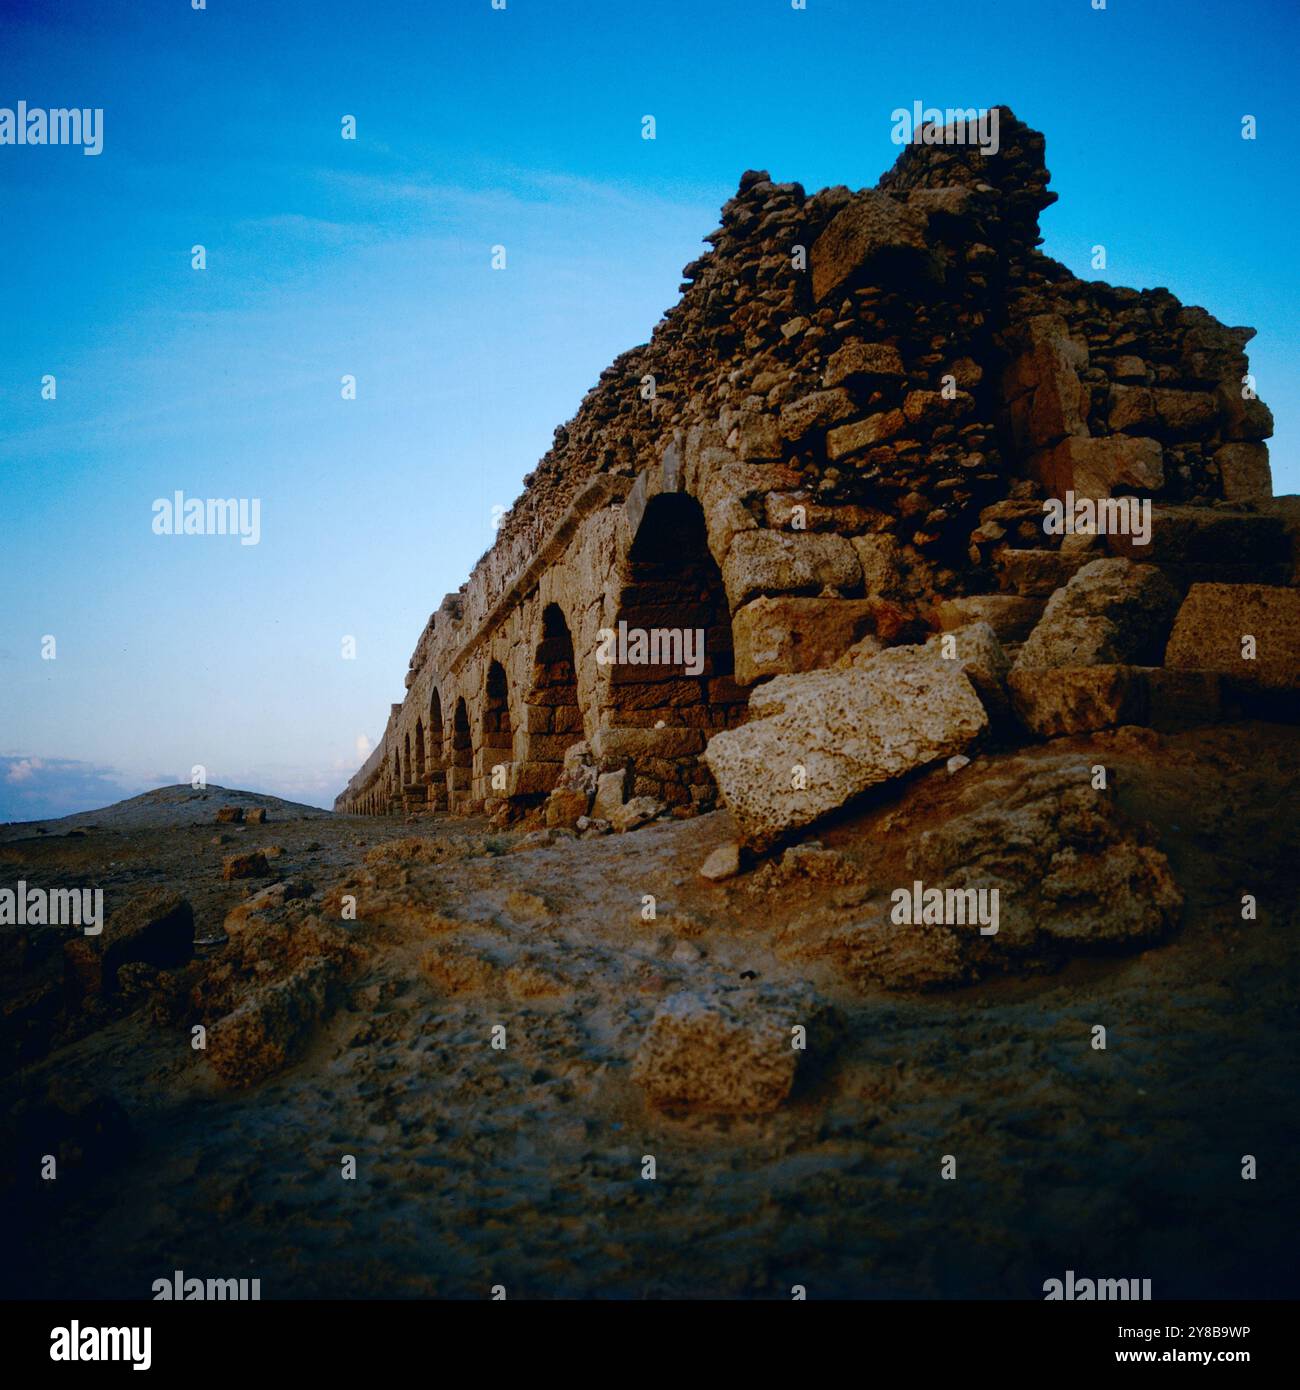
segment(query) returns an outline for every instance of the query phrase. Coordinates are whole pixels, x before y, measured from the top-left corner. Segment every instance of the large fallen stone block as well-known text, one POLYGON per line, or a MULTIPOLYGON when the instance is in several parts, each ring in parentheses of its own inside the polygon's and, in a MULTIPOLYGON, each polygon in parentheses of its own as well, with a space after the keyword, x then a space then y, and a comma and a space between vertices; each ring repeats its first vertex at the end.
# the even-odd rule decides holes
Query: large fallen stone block
POLYGON ((1095 666, 1128 663, 1157 664, 1178 607, 1178 593, 1158 569, 1117 558, 1101 558, 1084 565, 1065 586, 1055 592, 1016 659, 1016 669, 1095 666))
POLYGON ((825 961, 855 987, 923 990, 959 985, 996 973, 1054 966, 1069 955, 1143 945, 1164 936, 1178 923, 1183 896, 1148 827, 1131 822, 1119 807, 1113 786, 1095 787, 1090 756, 1038 753, 981 761, 956 778, 918 782, 878 829, 885 836, 894 817, 927 828, 913 836, 891 882, 888 877, 865 907, 818 902, 795 917, 777 935, 779 955, 802 966, 825 961), (917 883, 968 903, 964 912, 897 912, 899 888, 911 902, 917 883))
POLYGON ((988 717, 969 680, 955 663, 938 661, 921 647, 902 647, 883 652, 855 668, 778 676, 751 695, 749 724, 713 736, 704 757, 748 844, 770 846, 786 831, 808 824, 870 787, 965 750, 988 726, 988 717))
POLYGON ((801 1060, 820 1044, 825 1051, 829 1022, 827 1009, 807 987, 774 991, 740 988, 711 992, 682 992, 660 1003, 633 1064, 632 1079, 643 1088, 650 1102, 661 1109, 726 1113, 762 1113, 777 1109, 791 1094, 801 1060))
POLYGON ((1235 685, 1266 690, 1294 690, 1300 687, 1300 589, 1252 584, 1195 584, 1191 588, 1178 613, 1165 654, 1166 667, 1210 671, 1230 679, 1235 685))
POLYGON ((1011 662, 990 625, 980 620, 949 632, 937 634, 927 642, 926 649, 942 661, 950 661, 966 675, 993 721, 1003 720, 1010 713, 1006 684, 1011 662))

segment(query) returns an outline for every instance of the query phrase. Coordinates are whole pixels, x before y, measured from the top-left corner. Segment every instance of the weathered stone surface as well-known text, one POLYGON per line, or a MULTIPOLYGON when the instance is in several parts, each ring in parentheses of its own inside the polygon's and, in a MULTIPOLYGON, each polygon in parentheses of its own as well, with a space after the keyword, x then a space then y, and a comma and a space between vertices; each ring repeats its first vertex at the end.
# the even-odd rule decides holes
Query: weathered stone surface
POLYGON ((244 815, 244 808, 237 806, 224 806, 219 808, 216 813, 215 822, 219 824, 239 823, 243 821, 244 815))
POLYGON ((1024 640, 1042 616, 1046 602, 1043 598, 1006 594, 995 594, 943 600, 935 605, 934 613, 939 627, 945 631, 961 628, 972 622, 987 622, 1000 642, 1024 640))
POLYGON ((1046 599, 1067 583, 1089 560, 1088 555, 1062 550, 1006 548, 1000 551, 995 560, 999 582, 1002 586, 1020 596, 1046 599))
POLYGON ((267 822, 267 812, 265 808, 258 807, 256 808, 250 808, 245 815, 245 822, 251 824, 262 824, 267 822))
POLYGON ((1209 671, 1230 679, 1234 684, 1268 690, 1294 690, 1300 687, 1300 589, 1259 585, 1193 584, 1177 615, 1165 654, 1165 665, 1170 668, 1209 671), (1246 637, 1254 637, 1254 658, 1246 659, 1246 637))
POLYGON ((1093 438, 1070 436, 1032 459, 1035 476, 1055 495, 1063 498, 1069 490, 1077 497, 1098 498, 1110 496, 1116 488, 1142 493, 1157 492, 1164 484, 1163 450, 1157 440, 1118 434, 1093 438))
POLYGON ((183 896, 162 888, 156 888, 137 895, 109 917, 100 940, 104 961, 104 979, 110 989, 119 968, 129 962, 143 962, 162 968, 180 965, 192 958, 194 920, 191 905, 183 896))
POLYGON ((1215 452, 1214 459, 1220 471, 1225 499, 1231 501, 1252 501, 1272 497, 1272 477, 1267 446, 1261 443, 1230 443, 1222 446, 1215 452))
POLYGON ((624 804, 626 771, 621 769, 600 774, 598 780, 590 814, 596 819, 611 820, 613 813, 624 804))
POLYGON ((931 638, 925 648, 942 661, 949 662, 962 670, 974 688, 991 719, 997 721, 1005 719, 1009 712, 1009 706, 1006 684, 1011 662, 988 622, 978 621, 931 638))
POLYGON ((783 596, 756 598, 736 613, 732 622, 736 681, 745 686, 764 676, 805 671, 829 666, 854 643, 875 630, 880 605, 878 600, 783 596))
POLYGON ((544 820, 547 828, 574 827, 579 817, 586 815, 589 809, 591 798, 587 792, 557 786, 550 794, 545 805, 544 820))
POLYGON ((1083 666, 1021 667, 1018 661, 1009 673, 1008 682, 1014 712, 1028 730, 1043 737, 1054 737, 1140 721, 1144 714, 1144 687, 1130 666, 1110 664, 1083 666))
POLYGON ((846 382, 873 378, 894 379, 905 375, 902 359, 896 347, 887 343, 869 343, 854 339, 842 345, 828 360, 822 383, 828 388, 842 385, 846 382))
POLYGON ((786 533, 759 530, 741 532, 734 537, 722 569, 724 584, 733 610, 759 594, 816 593, 828 587, 851 594, 861 587, 861 568, 852 544, 845 537, 807 533, 786 533))
POLYGON ((826 1011, 809 990, 724 989, 714 992, 682 992, 661 1002, 637 1054, 631 1073, 653 1106, 664 1109, 724 1113, 761 1113, 775 1110, 790 1096, 801 1060, 807 1053, 792 1046, 794 1027, 808 1029, 810 1049, 818 1042, 826 1011))
POLYGON ((249 1087, 268 1077, 297 1056, 316 1025, 328 1014, 330 985, 339 971, 335 963, 320 957, 307 962, 284 979, 252 990, 232 1012, 217 1021, 209 1030, 206 1058, 219 1077, 233 1087, 249 1087))
POLYGON ((812 247, 810 259, 814 299, 820 301, 866 266, 882 263, 914 265, 924 260, 927 249, 925 215, 878 190, 864 190, 836 215, 812 247))
POLYGON ((921 648, 895 648, 854 669, 778 676, 751 696, 751 723, 711 738, 704 757, 749 844, 770 844, 787 830, 809 824, 868 788, 964 750, 988 727, 988 717, 968 679, 950 663, 937 662, 921 648))
POLYGON ((226 881, 263 876, 270 872, 265 854, 261 850, 230 855, 224 860, 222 876, 226 881))
POLYGON ((615 807, 610 811, 609 818, 611 828, 618 833, 625 833, 657 818, 665 809, 664 804, 648 796, 636 796, 621 805, 615 807))
MULTIPOLYGON (((796 919, 781 933, 780 954, 796 963, 828 962, 848 983, 862 989, 928 990, 966 984, 992 974, 1053 965, 1073 954, 1145 945, 1166 935, 1178 922, 1183 898, 1166 859, 1145 829, 1130 822, 1117 805, 1114 788, 1094 788, 1090 758, 1073 755, 1021 755, 992 770, 970 768, 955 778, 924 782, 910 791, 900 813, 934 827, 923 834, 898 871, 898 883, 859 910, 828 911, 823 904, 796 919), (992 918, 992 892, 998 893, 996 931, 983 933, 978 910, 962 922, 899 922, 892 920, 894 886, 908 890, 917 880, 927 887, 985 893, 985 917, 992 918)), ((888 817, 878 833, 889 834, 888 817)))
POLYGON ((782 436, 791 441, 798 441, 813 430, 824 429, 847 418, 855 412, 854 401, 847 391, 837 388, 807 395, 783 407, 780 414, 780 428, 782 436))
POLYGON ((831 460, 837 460, 900 434, 907 428, 907 420, 902 411, 895 408, 875 414, 863 420, 841 426, 830 431, 827 437, 827 450, 831 460))
POLYGON ((1117 558, 1102 558, 1083 566, 1065 587, 1056 592, 1016 658, 1016 669, 1110 665, 1121 663, 1156 664, 1178 609, 1178 594, 1158 569, 1117 558))

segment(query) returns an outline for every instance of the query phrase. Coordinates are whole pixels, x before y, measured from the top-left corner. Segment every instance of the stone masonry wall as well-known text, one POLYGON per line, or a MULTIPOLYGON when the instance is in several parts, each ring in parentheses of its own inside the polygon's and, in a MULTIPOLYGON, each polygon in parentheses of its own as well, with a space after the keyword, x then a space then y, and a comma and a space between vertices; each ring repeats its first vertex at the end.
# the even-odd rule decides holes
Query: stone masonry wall
POLYGON ((745 721, 749 691, 771 676, 828 666, 855 644, 890 646, 984 619, 1014 654, 1055 592, 1117 537, 1045 535, 1042 502, 1049 497, 1144 497, 1177 522, 1148 554, 1180 588, 1210 580, 1291 584, 1297 523, 1291 500, 1270 501, 1269 410, 1244 387, 1250 329, 1228 327, 1162 289, 1141 292, 1080 280, 1039 252, 1038 213, 1052 202, 1042 136, 1000 108, 1000 152, 987 157, 971 144, 909 145, 875 189, 805 191, 748 171, 650 342, 617 358, 556 437, 466 584, 433 613, 412 655, 404 700, 392 707, 383 741, 338 799, 336 809, 366 813, 485 810, 504 819, 545 802, 547 823, 569 823, 590 808, 604 814, 633 797, 650 797, 682 815, 713 806, 717 789, 700 755, 712 734, 745 721), (601 632, 628 626, 706 629, 706 669, 613 666, 597 661, 601 632), (1203 539, 1227 523, 1227 504, 1238 529, 1232 555, 1203 539))

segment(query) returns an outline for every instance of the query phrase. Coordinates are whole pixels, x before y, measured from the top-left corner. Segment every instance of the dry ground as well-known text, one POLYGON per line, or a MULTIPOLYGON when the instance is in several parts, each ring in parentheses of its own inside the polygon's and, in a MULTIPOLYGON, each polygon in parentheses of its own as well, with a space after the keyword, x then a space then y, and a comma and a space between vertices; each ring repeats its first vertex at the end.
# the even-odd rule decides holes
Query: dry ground
POLYGON ((1151 1277, 1156 1297, 1295 1297, 1294 1219, 1300 1194, 1297 1103, 1296 777, 1300 744, 1293 727, 1253 723, 1160 738, 1142 730, 1056 742, 1015 766, 1072 754, 1106 763, 1129 816, 1149 822, 1185 896, 1181 926, 1145 949, 1085 953, 958 988, 911 994, 852 981, 830 959, 793 960, 792 922, 831 921, 907 881, 906 856, 1013 755, 986 755, 952 778, 941 770, 856 808, 814 837, 827 852, 782 857, 718 886, 694 870, 734 830, 726 811, 622 835, 521 847, 480 822, 392 821, 305 814, 273 799, 217 791, 196 802, 179 789, 144 804, 0 833, 0 883, 99 884, 111 908, 140 887, 177 887, 194 905, 196 938, 221 937, 227 914, 268 882, 299 879, 312 893, 287 907, 248 916, 231 936, 291 940, 306 912, 331 929, 352 932, 357 954, 300 1054, 278 1073, 247 1089, 230 1089, 195 1050, 175 999, 213 975, 236 945, 207 945, 179 976, 88 1015, 60 1005, 62 937, 4 928, 5 1218, 17 1246, 5 1264, 14 1296, 143 1297, 175 1269, 203 1277, 260 1277, 263 1297, 1039 1297, 1045 1278, 1151 1277), (677 989, 809 979, 838 1017, 838 1033, 814 1052, 792 1099, 763 1117, 665 1114, 652 1109, 628 1073, 656 1004, 677 989), (88 1131, 48 1136, 13 1122, 46 1095, 98 1118, 88 1131), (223 882, 223 856, 254 847, 281 847, 257 883, 223 882), (214 826, 216 805, 241 801, 270 807, 269 823, 214 826), (57 1183, 32 1178, 43 1146, 63 1142, 57 1183), (360 899, 360 922, 336 929, 338 894, 360 899), (1242 921, 1240 895, 1260 902, 1256 922, 1242 921), (1109 1030, 1106 1051, 1090 1047, 1093 1025, 1109 1030), (1256 1181, 1242 1181, 1242 1155, 1259 1164, 1256 1181), (492 1025, 505 1024, 505 1051, 492 1050, 492 1025), (954 1155, 956 1180, 939 1177, 943 1155, 954 1155), (656 896, 656 921, 642 920, 645 894, 656 896), (344 1155, 356 1159, 352 1182, 340 1176, 344 1155))

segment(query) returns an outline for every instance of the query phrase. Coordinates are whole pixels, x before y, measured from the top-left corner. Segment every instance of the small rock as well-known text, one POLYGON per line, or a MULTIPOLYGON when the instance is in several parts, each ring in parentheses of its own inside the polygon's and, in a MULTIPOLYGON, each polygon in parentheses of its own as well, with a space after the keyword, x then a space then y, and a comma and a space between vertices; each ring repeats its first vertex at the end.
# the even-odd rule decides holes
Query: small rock
POLYGON ((740 845, 736 842, 729 842, 713 850, 699 868, 699 875, 710 881, 717 882, 736 876, 740 868, 740 845))
POLYGON ((262 876, 270 872, 266 857, 261 850, 228 856, 223 863, 223 879, 227 881, 262 876))
POLYGON ((971 759, 963 755, 957 754, 949 758, 946 765, 947 770, 950 775, 954 774, 970 764, 971 759))

